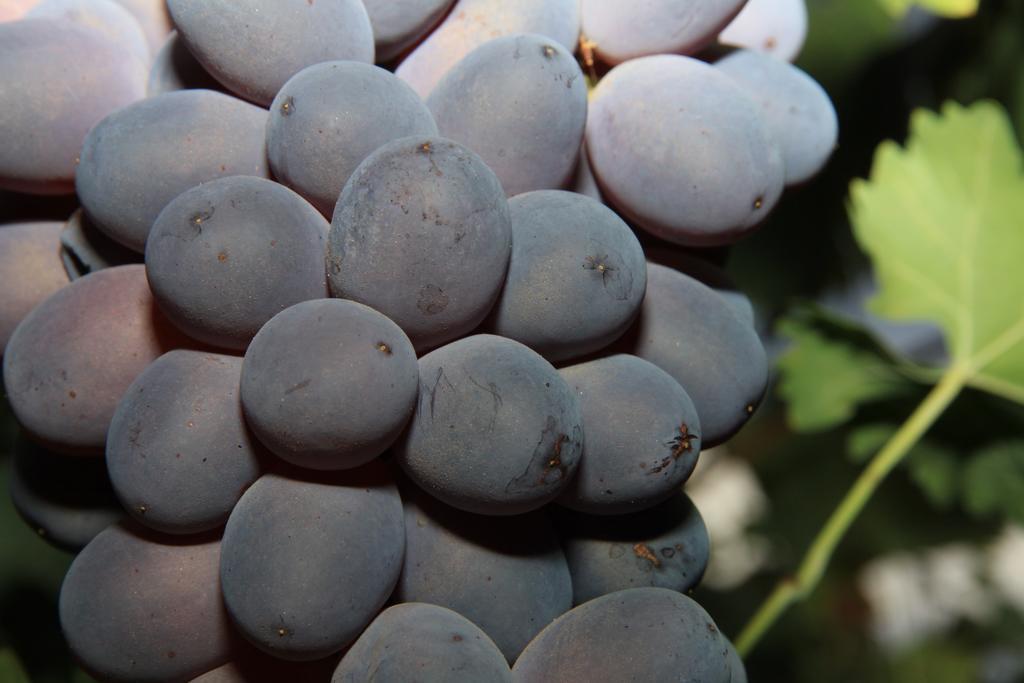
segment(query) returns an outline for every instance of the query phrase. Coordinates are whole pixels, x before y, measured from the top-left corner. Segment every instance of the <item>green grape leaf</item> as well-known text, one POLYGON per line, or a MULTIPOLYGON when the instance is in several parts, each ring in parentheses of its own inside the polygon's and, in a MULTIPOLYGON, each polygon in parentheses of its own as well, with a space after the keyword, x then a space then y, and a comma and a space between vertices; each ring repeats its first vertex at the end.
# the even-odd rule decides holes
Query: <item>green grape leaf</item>
POLYGON ((895 320, 932 320, 942 328, 951 352, 952 366, 969 385, 1024 403, 1024 180, 1021 151, 1004 110, 994 102, 983 101, 968 107, 947 102, 940 114, 919 110, 912 115, 909 139, 904 149, 892 142, 882 143, 876 153, 870 180, 856 180, 851 187, 851 216, 857 241, 871 257, 881 289, 869 306, 874 313, 895 320))
POLYGON ((812 431, 823 430, 843 423, 851 418, 861 404, 906 394, 915 386, 901 371, 893 359, 887 355, 869 335, 858 327, 820 309, 807 307, 795 310, 780 321, 777 328, 780 334, 793 343, 778 361, 780 370, 779 393, 787 403, 787 420, 794 431, 812 431))
POLYGON ((932 14, 949 18, 966 18, 975 15, 978 9, 979 0, 879 0, 882 6, 891 14, 895 16, 903 16, 914 5, 918 5, 932 14))
MULTIPOLYGON (((947 509, 955 503, 960 494, 961 482, 961 462, 954 451, 926 438, 914 445, 906 457, 905 464, 910 478, 921 490, 927 499, 937 508, 947 509)), ((872 423, 855 427, 847 437, 847 452, 852 461, 860 463, 867 462, 897 431, 897 425, 872 423)))
POLYGON ((1019 523, 1024 523, 1024 440, 1014 440, 990 446, 977 453, 967 464, 963 478, 963 492, 964 506, 969 513, 981 517, 1003 514, 1019 523))
POLYGON ((30 683, 30 680, 21 663, 16 653, 11 648, 0 648, 0 681, 7 683, 30 683))

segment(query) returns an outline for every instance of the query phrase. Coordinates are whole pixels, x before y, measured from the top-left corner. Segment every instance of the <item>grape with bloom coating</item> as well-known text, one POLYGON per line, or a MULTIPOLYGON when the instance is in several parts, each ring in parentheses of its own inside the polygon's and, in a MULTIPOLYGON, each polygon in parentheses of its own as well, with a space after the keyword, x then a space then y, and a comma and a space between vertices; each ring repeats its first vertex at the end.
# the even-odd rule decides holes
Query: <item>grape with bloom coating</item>
POLYGON ((498 177, 507 195, 512 196, 535 190, 560 188, 567 184, 575 168, 585 128, 587 107, 587 89, 581 70, 571 52, 546 36, 535 34, 515 34, 487 42, 459 61, 434 88, 427 100, 441 135, 461 143, 478 154, 498 177))
POLYGON ((604 197, 624 215, 649 232, 668 241, 689 246, 712 246, 733 243, 759 225, 774 207, 783 189, 785 170, 780 151, 756 103, 734 81, 704 62, 684 56, 662 55, 631 60, 614 68, 601 80, 591 95, 586 136, 588 156, 604 197))
POLYGON ((401 503, 397 491, 384 468, 375 463, 359 470, 330 474, 298 472, 265 474, 244 494, 232 512, 225 529, 220 569, 225 605, 236 627, 254 645, 278 658, 294 660, 313 660, 328 656, 353 642, 379 611, 394 587, 401 569, 405 543, 401 503))
POLYGON ((475 153, 452 141, 441 138, 413 137, 396 140, 378 149, 359 165, 343 190, 334 213, 329 239, 328 276, 333 295, 369 305, 394 320, 407 333, 419 352, 468 334, 482 322, 496 300, 503 283, 511 249, 511 224, 506 196, 496 176, 475 153))
POLYGON ((550 363, 520 343, 493 335, 474 335, 439 348, 419 359, 420 391, 416 411, 408 430, 394 451, 400 465, 417 485, 449 505, 478 514, 515 515, 539 508, 552 500, 567 486, 577 468, 584 440, 580 402, 550 363))
POLYGON ((399 435, 414 411, 419 379, 416 357, 410 341, 396 324, 378 312, 356 302, 334 299, 321 299, 294 305, 271 319, 257 334, 246 352, 241 381, 241 397, 248 423, 263 444, 280 457, 299 466, 321 470, 356 468, 381 454, 399 435))
POLYGON ((502 518, 485 517, 455 510, 419 492, 403 490, 406 538, 405 564, 393 598, 400 602, 424 602, 446 607, 464 616, 482 629, 495 643, 509 662, 513 662, 532 637, 546 625, 571 607, 572 589, 569 571, 550 522, 542 512, 502 518))
POLYGON ((32 310, 15 331, 6 348, 4 358, 4 383, 11 407, 18 421, 33 437, 53 449, 68 453, 102 453, 110 421, 122 394, 147 365, 168 350, 188 345, 188 341, 160 314, 150 292, 142 265, 126 265, 99 271, 70 283, 32 310))
POLYGON ((117 241, 140 253, 144 251, 148 233, 160 213, 171 200, 192 187, 224 176, 247 175, 264 177, 268 175, 265 145, 266 111, 225 94, 204 90, 187 90, 160 94, 118 110, 96 125, 85 139, 76 180, 76 188, 85 211, 98 228, 117 241))
POLYGON ((309 204, 289 188, 262 178, 235 176, 213 180, 186 191, 170 202, 157 217, 146 243, 146 272, 156 300, 167 317, 189 336, 217 347, 244 350, 257 332, 272 317, 295 303, 327 297, 325 262, 328 222, 309 204))
POLYGON ((372 64, 374 56, 373 34, 369 18, 361 0, 166 0, 177 29, 193 54, 205 69, 233 93, 264 106, 269 105, 286 81, 307 66, 331 60, 351 60, 372 64))
POLYGON ((728 643, 705 610, 685 595, 664 588, 634 588, 605 595, 578 606, 549 625, 534 638, 512 667, 516 683, 576 683, 580 681, 666 681, 683 680, 704 683, 731 683, 728 643))
POLYGON ((416 680, 432 683, 460 683, 464 681, 511 683, 511 672, 505 659, 492 640, 477 626, 461 615, 443 607, 421 603, 406 603, 390 607, 379 615, 346 653, 333 675, 331 683, 362 683, 369 680, 379 683, 405 683, 414 671, 416 680))
POLYGON ((106 461, 112 483, 125 508, 139 523, 165 533, 186 534, 209 530, 223 525, 242 492, 261 474, 260 446, 245 428, 239 395, 242 358, 189 350, 174 350, 154 361, 130 386, 119 403, 111 423, 106 444, 106 461))
POLYGON ((331 216, 343 188, 357 166, 379 147, 393 140, 414 135, 437 136, 437 127, 426 105, 408 85, 389 72, 376 66, 349 61, 336 61, 317 64, 302 70, 286 82, 272 103, 267 131, 268 156, 276 178, 306 198, 326 216, 331 216))
POLYGON ((228 660, 230 653, 231 631, 223 605, 218 575, 221 541, 204 538, 176 539, 155 536, 128 524, 117 524, 98 534, 75 559, 65 578, 60 592, 59 609, 62 631, 73 654, 91 674, 104 681, 139 683, 173 680, 188 680, 228 660))

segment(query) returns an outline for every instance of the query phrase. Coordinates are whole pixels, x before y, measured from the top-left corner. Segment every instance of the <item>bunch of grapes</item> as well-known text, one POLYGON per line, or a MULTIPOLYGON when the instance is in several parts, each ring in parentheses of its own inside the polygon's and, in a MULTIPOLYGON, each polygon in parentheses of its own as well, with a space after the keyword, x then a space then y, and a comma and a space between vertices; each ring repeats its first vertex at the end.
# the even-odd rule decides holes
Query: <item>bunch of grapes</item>
POLYGON ((44 0, 9 5, 0 28, 0 187, 13 194, 75 195, 81 207, 68 220, 0 226, 0 340, 6 396, 20 426, 11 494, 20 513, 46 540, 78 553, 60 591, 59 618, 70 649, 87 672, 110 681, 746 681, 742 663, 711 617, 688 596, 708 564, 709 540, 701 517, 682 489, 703 449, 725 442, 752 416, 765 390, 769 369, 748 302, 715 267, 685 248, 729 245, 763 224, 786 186, 803 183, 821 169, 837 141, 836 115, 824 90, 790 63, 804 39, 803 0, 166 0, 44 0))

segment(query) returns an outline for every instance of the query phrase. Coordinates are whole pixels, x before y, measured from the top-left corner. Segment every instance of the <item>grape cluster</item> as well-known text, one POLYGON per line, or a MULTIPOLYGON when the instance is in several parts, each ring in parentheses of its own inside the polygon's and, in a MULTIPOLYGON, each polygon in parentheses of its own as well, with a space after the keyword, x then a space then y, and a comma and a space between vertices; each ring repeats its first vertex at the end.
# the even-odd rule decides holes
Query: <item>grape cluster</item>
POLYGON ((691 247, 727 246, 762 224, 786 187, 805 182, 822 168, 837 140, 836 114, 821 87, 790 63, 804 39, 803 0, 168 0, 42 0, 9 6, 0 26, 0 187, 11 196, 74 194, 81 207, 65 222, 30 222, 0 226, 0 342, 6 396, 22 431, 15 446, 11 497, 23 517, 49 541, 78 553, 63 584, 58 608, 72 654, 98 679, 116 681, 679 681, 733 683, 746 680, 742 664, 709 615, 685 593, 698 584, 708 561, 709 537, 699 513, 682 490, 703 449, 724 442, 750 418, 764 394, 769 371, 748 300, 691 247))

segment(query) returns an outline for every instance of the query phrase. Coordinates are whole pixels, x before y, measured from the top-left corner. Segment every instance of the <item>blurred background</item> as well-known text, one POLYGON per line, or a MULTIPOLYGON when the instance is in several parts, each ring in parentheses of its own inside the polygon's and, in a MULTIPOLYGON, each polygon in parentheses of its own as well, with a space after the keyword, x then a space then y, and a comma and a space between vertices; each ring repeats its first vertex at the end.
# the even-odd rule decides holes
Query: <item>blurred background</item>
MULTIPOLYGON (((751 682, 1013 683, 1024 679, 1024 483, 1024 457, 1020 457, 995 505, 960 499, 928 485, 927 477, 900 468, 882 487, 840 547, 822 583, 811 599, 788 612, 756 649, 747 665, 751 682)), ((982 0, 980 14, 967 20, 939 20, 918 9, 897 20, 884 10, 882 0, 809 0, 809 38, 798 64, 823 84, 835 102, 841 120, 840 145, 825 172, 807 186, 788 191, 766 227, 725 256, 728 272, 754 301, 766 345, 775 353, 783 347, 772 331, 778 317, 803 301, 819 301, 841 309, 856 309, 871 287, 865 261, 852 237, 845 209, 850 180, 867 175, 876 146, 885 139, 902 140, 913 108, 936 108, 947 99, 968 103, 984 98, 996 99, 1010 112, 1019 139, 1024 137, 1024 0, 982 0)), ((784 405, 773 390, 751 423, 726 446, 707 453, 688 488, 706 520, 712 537, 712 566, 696 596, 727 634, 734 637, 780 577, 794 569, 812 538, 862 467, 851 441, 852 425, 801 435, 787 427, 784 405)), ((90 680, 69 661, 56 618, 56 595, 71 556, 44 543, 18 518, 5 495, 0 502, 0 682, 32 680, 40 683, 90 680)), ((931 433, 955 456, 967 454, 994 434, 1024 434, 1023 411, 1001 400, 967 391, 931 433)), ((0 408, 0 486, 7 489, 15 428, 5 403, 0 408)), ((901 422, 922 396, 912 395, 871 407, 875 418, 901 422)), ((942 354, 927 335, 905 334, 896 341, 913 354, 942 354)))

